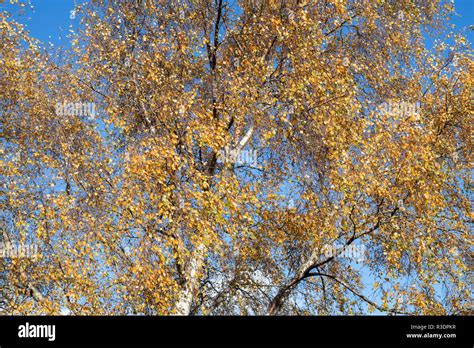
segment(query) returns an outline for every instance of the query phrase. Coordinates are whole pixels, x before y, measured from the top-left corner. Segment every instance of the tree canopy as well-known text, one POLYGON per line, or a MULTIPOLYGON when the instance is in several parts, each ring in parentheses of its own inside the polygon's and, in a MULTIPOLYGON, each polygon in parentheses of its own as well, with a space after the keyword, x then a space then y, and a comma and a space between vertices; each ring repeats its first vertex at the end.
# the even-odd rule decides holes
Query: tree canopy
POLYGON ((0 259, 0 312, 11 314, 183 314, 363 314, 375 311, 393 314, 464 314, 472 311, 469 256, 472 248, 471 173, 472 150, 473 64, 469 43, 460 34, 449 34, 448 18, 454 10, 450 0, 320 0, 316 1, 140 0, 118 1, 94 0, 76 7, 80 28, 70 32, 71 47, 51 49, 31 37, 23 25, 6 10, 0 14, 0 91, 2 146, 1 174, 3 242, 38 245, 38 257, 0 259), (347 248, 364 245, 362 260, 340 257, 347 248), (336 254, 324 251, 338 244, 336 254), (426 38, 438 39, 428 48, 426 38))

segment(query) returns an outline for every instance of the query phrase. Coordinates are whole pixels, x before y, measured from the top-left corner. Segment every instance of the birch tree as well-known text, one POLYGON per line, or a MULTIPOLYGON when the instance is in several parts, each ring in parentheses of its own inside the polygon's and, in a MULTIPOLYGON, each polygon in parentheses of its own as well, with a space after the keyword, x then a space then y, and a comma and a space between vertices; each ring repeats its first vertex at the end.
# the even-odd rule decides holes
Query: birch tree
POLYGON ((472 52, 464 36, 446 33, 448 18, 454 10, 450 1, 397 0, 253 1, 155 0, 111 1, 99 0, 80 5, 74 10, 79 26, 70 36, 72 48, 59 55, 34 40, 6 13, 2 13, 0 59, 3 146, 2 177, 2 214, 13 216, 15 242, 29 241, 39 246, 40 259, 5 259, 11 295, 5 308, 8 314, 138 314, 155 315, 270 314, 364 314, 375 311, 393 314, 465 314, 471 311, 467 261, 459 256, 472 248, 471 178, 472 52), (258 166, 222 160, 219 155, 226 147, 238 154, 257 153, 258 166), (57 106, 69 103, 94 103, 96 115, 72 112, 58 114, 57 106), (363 245, 365 251, 358 261, 344 256, 351 247, 363 245), (434 47, 425 47, 426 36, 442 38, 434 47))

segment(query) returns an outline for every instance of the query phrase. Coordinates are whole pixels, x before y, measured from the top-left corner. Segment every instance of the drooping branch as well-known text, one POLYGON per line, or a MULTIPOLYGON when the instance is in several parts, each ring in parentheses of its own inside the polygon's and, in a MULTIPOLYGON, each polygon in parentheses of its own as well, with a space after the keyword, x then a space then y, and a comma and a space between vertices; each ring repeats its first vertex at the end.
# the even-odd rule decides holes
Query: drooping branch
MULTIPOLYGON (((338 249, 336 253, 320 261, 320 256, 317 250, 314 250, 308 260, 300 266, 295 276, 287 283, 282 286, 270 303, 267 311, 269 315, 276 315, 283 305, 288 296, 295 287, 306 278, 314 275, 310 272, 332 261, 340 255, 355 241, 377 230, 383 222, 379 216, 377 221, 372 227, 357 235, 353 234, 350 239, 348 239, 344 246, 338 249)), ((389 214, 389 219, 395 215, 399 208, 395 207, 389 214)), ((381 208, 379 204, 377 211, 381 208)))
POLYGON ((345 288, 362 300, 372 306, 378 310, 382 312, 387 312, 393 314, 397 314, 408 315, 411 313, 396 310, 394 309, 386 309, 372 301, 368 298, 362 294, 351 287, 347 284, 336 277, 332 275, 324 273, 318 272, 311 272, 306 275, 306 277, 318 276, 325 277, 331 279, 345 288))

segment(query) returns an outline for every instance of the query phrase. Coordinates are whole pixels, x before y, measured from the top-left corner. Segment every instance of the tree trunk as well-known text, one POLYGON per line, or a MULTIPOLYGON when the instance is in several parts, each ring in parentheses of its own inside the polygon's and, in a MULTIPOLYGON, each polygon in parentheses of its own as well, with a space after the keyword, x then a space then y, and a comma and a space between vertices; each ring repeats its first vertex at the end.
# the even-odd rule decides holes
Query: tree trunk
POLYGON ((175 315, 189 315, 191 311, 191 308, 194 296, 199 284, 200 274, 203 267, 204 261, 204 256, 205 248, 204 244, 200 244, 196 249, 191 259, 186 273, 184 287, 176 303, 175 308, 175 315))

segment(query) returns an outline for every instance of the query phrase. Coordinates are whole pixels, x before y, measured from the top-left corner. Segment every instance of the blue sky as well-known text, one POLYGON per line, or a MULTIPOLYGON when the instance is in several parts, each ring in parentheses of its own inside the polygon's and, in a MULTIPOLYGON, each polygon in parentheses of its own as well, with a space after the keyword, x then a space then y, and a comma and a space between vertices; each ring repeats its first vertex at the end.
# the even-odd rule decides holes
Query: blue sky
MULTIPOLYGON (((64 44, 67 42, 66 35, 70 25, 76 26, 78 23, 78 19, 70 19, 70 13, 75 6, 86 1, 84 0, 30 0, 35 10, 26 12, 29 20, 21 20, 22 23, 26 23, 29 30, 32 36, 44 42, 51 42, 56 45, 64 44)), ((457 30, 462 30, 473 24, 474 12, 474 0, 454 0, 456 12, 460 15, 452 18, 452 23, 456 25, 457 30)), ((466 31, 468 39, 472 43, 474 40, 474 31, 466 31)))

